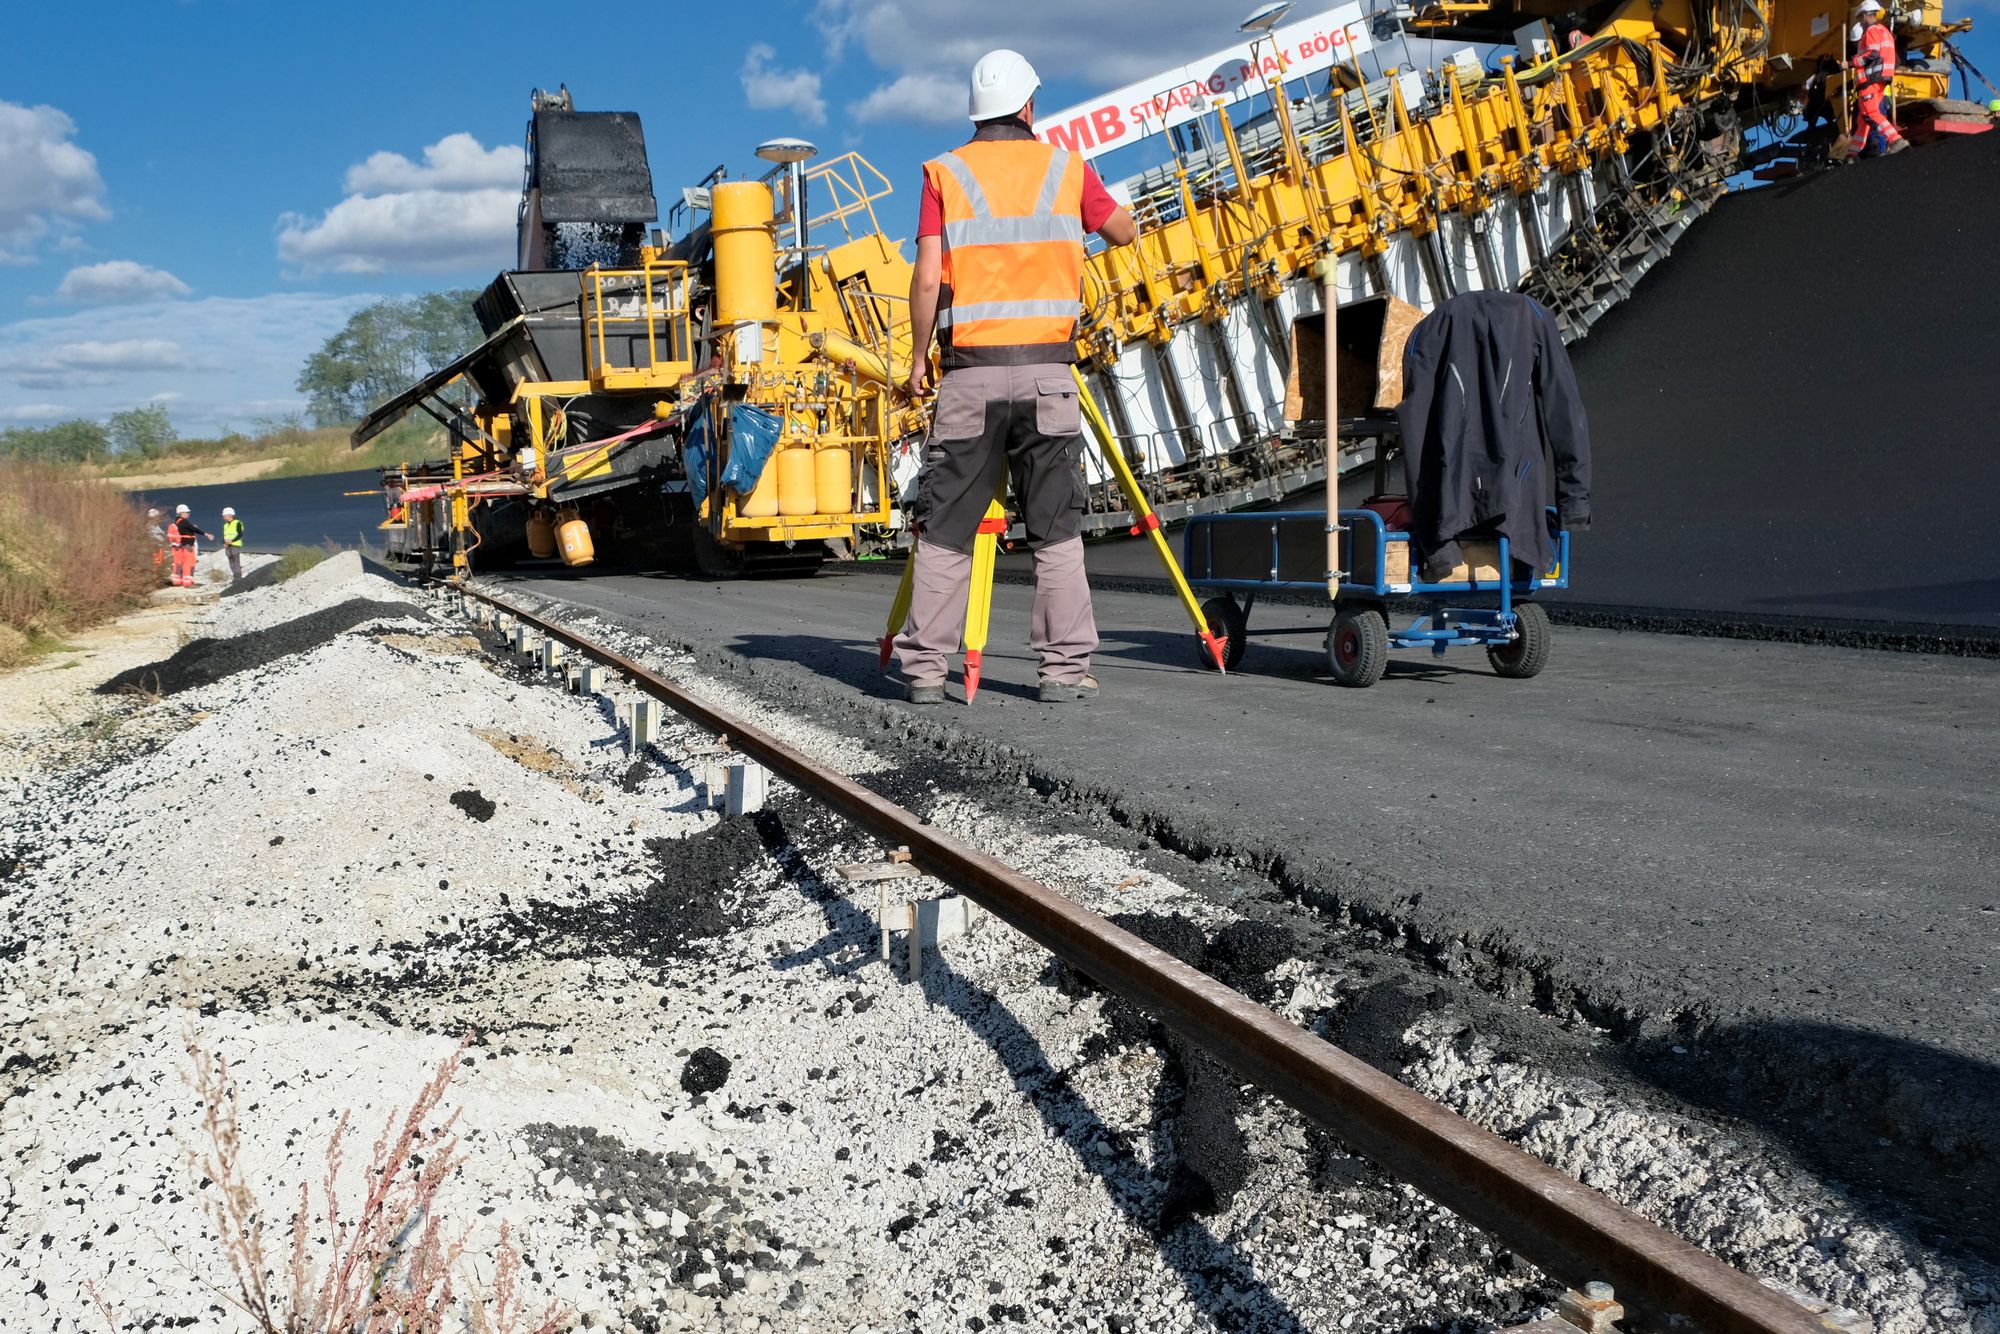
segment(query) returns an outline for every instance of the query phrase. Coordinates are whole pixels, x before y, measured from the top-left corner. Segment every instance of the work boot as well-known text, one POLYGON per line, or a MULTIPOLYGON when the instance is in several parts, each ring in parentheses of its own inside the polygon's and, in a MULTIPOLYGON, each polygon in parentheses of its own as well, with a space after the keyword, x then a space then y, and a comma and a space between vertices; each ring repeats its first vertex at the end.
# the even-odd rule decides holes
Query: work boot
POLYGON ((1043 679, 1039 682, 1038 701, 1048 703, 1077 702, 1096 698, 1099 691, 1099 684, 1094 677, 1085 676, 1080 682, 1066 683, 1043 679))
POLYGON ((1907 140, 1899 140, 1886 150, 1885 156, 1892 156, 1901 152, 1908 148, 1909 144, 1907 140))
POLYGON ((947 700, 943 684, 924 685, 911 683, 906 687, 906 698, 909 703, 921 705, 942 704, 947 700))

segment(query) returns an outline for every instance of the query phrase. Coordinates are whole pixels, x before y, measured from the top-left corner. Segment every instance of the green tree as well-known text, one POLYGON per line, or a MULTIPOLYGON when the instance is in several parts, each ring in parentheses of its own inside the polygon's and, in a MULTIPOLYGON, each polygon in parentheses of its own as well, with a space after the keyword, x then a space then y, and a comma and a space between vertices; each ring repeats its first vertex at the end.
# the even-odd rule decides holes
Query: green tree
POLYGON ((156 403, 113 413, 108 424, 108 436, 111 448, 119 453, 152 457, 174 443, 178 437, 164 405, 156 403))
POLYGON ((377 302, 360 310, 305 363, 295 386, 309 399, 309 412, 318 426, 348 423, 477 344, 483 335, 470 309, 476 292, 464 289, 377 302))
POLYGON ((39 428, 15 427, 0 431, 0 455, 52 463, 81 463, 101 460, 108 454, 108 438, 104 425, 85 419, 74 419, 39 428))

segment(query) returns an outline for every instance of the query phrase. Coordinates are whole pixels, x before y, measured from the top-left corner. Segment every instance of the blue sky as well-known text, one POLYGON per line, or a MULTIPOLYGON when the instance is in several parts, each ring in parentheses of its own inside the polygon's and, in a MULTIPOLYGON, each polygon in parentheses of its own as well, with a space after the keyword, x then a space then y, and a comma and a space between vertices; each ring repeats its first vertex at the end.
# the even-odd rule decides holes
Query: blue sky
MULTIPOLYGON (((509 261, 529 89, 568 82, 581 109, 637 110, 645 123, 657 194, 665 205, 720 161, 740 175, 757 167, 751 147, 774 134, 805 134, 829 153, 859 148, 898 184, 891 230, 911 230, 916 163, 961 137, 964 71, 983 49, 1008 44, 1027 52, 1045 78, 1044 106, 1063 104, 1230 44, 1249 0, 777 0, 728 7, 669 0, 634 9, 487 0, 358 0, 338 5, 220 0, 115 0, 109 5, 11 5, 8 60, 0 63, 0 427, 163 401, 185 434, 295 413, 297 365, 358 306, 378 296, 484 283, 509 261)), ((1967 51, 1990 74, 2000 74, 2000 44, 1976 34, 1967 51)))

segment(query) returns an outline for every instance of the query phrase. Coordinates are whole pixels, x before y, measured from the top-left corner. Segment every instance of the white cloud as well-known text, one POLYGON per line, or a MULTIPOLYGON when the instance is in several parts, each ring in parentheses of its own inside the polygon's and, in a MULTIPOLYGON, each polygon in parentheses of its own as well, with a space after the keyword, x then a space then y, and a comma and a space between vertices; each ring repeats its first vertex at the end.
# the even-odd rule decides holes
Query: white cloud
POLYGON ((129 375, 150 372, 179 372, 200 369, 202 364, 179 342, 168 338, 131 338, 114 340, 88 339, 0 353, 0 377, 27 389, 71 389, 112 384, 129 375))
POLYGON ((102 417, 140 402, 167 401, 174 424, 183 434, 208 434, 250 426, 255 419, 302 411, 302 403, 289 395, 302 364, 357 308, 380 299, 379 294, 280 293, 256 298, 204 297, 146 302, 118 308, 114 327, 99 310, 0 323, 0 419, 45 420, 56 399, 63 403, 57 416, 102 417))
POLYGON ((963 81, 932 73, 904 74, 891 82, 877 87, 861 100, 847 104, 848 113, 855 121, 865 124, 887 121, 909 121, 938 124, 957 123, 965 119, 967 95, 963 81))
POLYGON ((114 260, 72 269, 57 288, 56 297, 66 301, 99 304, 127 304, 138 301, 186 296, 191 292, 189 286, 170 272, 128 260, 114 260))
POLYGON ((109 217, 102 200, 104 186, 93 155, 72 142, 77 126, 69 116, 52 106, 25 106, 0 100, 0 262, 21 262, 32 258, 35 247, 50 232, 109 217))
POLYGON ((769 64, 777 54, 770 45, 759 42, 748 48, 739 75, 749 107, 758 110, 791 110, 812 124, 824 124, 826 104, 820 94, 821 80, 818 74, 802 69, 782 69, 769 64))
POLYGON ((397 153, 377 152, 345 173, 346 197, 318 218, 288 212, 278 219, 277 247, 281 260, 307 273, 445 272, 498 269, 511 263, 515 249, 515 223, 524 154, 514 145, 485 149, 468 133, 449 135, 425 149, 421 165, 397 153))
POLYGON ((69 407, 63 404, 33 402, 0 407, 0 421, 28 422, 56 420, 76 415, 69 407))
POLYGON ((519 188, 524 170, 524 151, 519 145, 502 145, 486 150, 470 133, 454 133, 423 150, 424 161, 421 165, 398 153, 380 150, 347 171, 343 185, 349 194, 375 194, 416 190, 466 191, 493 188, 519 188))

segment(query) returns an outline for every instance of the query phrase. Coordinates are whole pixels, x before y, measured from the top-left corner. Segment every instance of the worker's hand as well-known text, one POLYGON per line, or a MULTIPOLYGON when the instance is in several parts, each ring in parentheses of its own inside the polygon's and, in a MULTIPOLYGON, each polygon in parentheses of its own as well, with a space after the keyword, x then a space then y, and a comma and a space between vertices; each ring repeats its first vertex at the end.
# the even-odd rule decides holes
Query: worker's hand
POLYGON ((932 370, 927 357, 916 362, 906 383, 906 392, 913 401, 919 401, 930 396, 934 390, 932 370))

